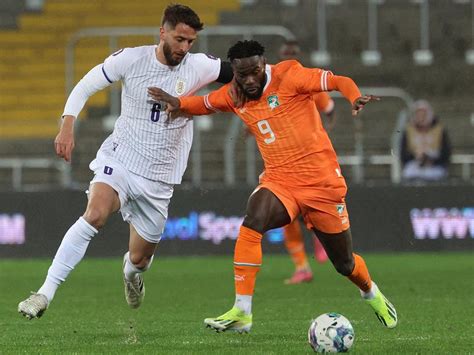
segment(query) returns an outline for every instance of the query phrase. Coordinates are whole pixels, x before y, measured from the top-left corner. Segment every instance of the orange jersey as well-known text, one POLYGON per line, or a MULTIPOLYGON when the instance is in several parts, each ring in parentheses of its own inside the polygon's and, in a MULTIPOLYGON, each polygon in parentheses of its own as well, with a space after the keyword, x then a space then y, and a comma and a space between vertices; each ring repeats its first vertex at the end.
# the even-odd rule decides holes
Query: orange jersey
POLYGON ((340 171, 335 152, 328 136, 322 125, 319 115, 312 97, 315 93, 337 89, 351 102, 361 96, 360 91, 351 79, 334 75, 330 72, 319 69, 312 69, 301 66, 297 61, 290 60, 273 65, 266 65, 267 81, 260 99, 247 101, 241 108, 235 107, 229 93, 229 83, 203 97, 186 97, 180 98, 182 110, 191 114, 207 114, 218 111, 232 111, 241 118, 255 137, 265 165, 265 179, 282 182, 292 186, 306 186, 316 184, 332 177, 341 177, 340 171))

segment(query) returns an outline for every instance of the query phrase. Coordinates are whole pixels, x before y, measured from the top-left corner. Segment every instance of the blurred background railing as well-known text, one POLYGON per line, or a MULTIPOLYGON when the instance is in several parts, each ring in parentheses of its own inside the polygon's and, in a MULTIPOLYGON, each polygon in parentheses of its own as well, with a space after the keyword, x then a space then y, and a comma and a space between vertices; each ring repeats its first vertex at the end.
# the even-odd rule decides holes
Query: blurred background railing
MULTIPOLYGON (((360 119, 352 120, 348 104, 336 96, 337 124, 330 134, 346 179, 353 184, 387 184, 400 182, 399 140, 412 101, 421 98, 428 99, 450 134, 453 150, 447 183, 473 183, 474 145, 474 0, 448 0, 444 1, 410 0, 219 0, 205 1, 182 1, 197 10, 206 26, 193 50, 208 52, 224 58, 228 47, 238 39, 255 38, 265 45, 269 63, 278 62, 277 49, 285 39, 296 38, 302 47, 302 64, 327 68, 338 74, 350 76, 368 93, 384 96, 381 101, 366 108, 360 119), (390 89, 398 93, 386 93, 390 89)), ((119 85, 92 96, 81 115, 76 132, 77 145, 71 166, 57 161, 54 155, 52 141, 58 129, 58 119, 71 86, 90 69, 117 48, 156 43, 161 13, 168 1, 85 0, 80 2, 62 0, 28 1, 3 0, 0 5, 0 187, 5 190, 40 189, 55 186, 82 188, 90 181, 91 174, 87 167, 103 139, 108 135, 119 110, 120 100, 119 85)), ((263 167, 253 139, 246 135, 239 120, 231 115, 196 118, 195 137, 188 169, 184 177, 184 185, 200 186, 255 184, 263 167)))

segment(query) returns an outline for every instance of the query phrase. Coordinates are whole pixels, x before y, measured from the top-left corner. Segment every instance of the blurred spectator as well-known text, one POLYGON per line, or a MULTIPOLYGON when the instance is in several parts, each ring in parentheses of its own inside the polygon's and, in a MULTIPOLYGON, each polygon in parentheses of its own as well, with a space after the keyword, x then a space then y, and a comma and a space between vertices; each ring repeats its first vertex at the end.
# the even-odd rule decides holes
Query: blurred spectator
POLYGON ((401 159, 403 168, 402 175, 404 181, 438 181, 446 178, 448 174, 448 166, 451 153, 451 147, 447 131, 442 125, 434 114, 431 105, 426 101, 420 100, 415 102, 411 111, 411 116, 402 137, 401 148, 401 159))
POLYGON ((25 2, 25 6, 26 10, 31 11, 42 11, 44 6, 44 0, 26 0, 25 2))
POLYGON ((301 53, 301 50, 299 45, 297 41, 295 40, 286 40, 281 46, 279 50, 279 58, 281 61, 285 60, 296 59, 298 60, 301 53))

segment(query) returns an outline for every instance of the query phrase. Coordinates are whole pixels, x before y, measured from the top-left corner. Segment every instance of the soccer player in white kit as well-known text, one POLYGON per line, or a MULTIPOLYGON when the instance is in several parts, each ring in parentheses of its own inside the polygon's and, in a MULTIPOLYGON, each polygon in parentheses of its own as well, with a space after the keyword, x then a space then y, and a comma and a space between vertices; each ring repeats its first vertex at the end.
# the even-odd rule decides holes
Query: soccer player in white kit
POLYGON ((39 290, 18 305, 18 311, 30 319, 40 317, 50 304, 58 287, 82 259, 91 240, 104 225, 111 214, 120 210, 124 220, 130 224, 129 251, 124 255, 123 268, 126 300, 131 308, 139 308, 145 293, 142 273, 150 268, 156 247, 162 235, 167 217, 168 204, 173 193, 173 186, 180 183, 185 170, 192 142, 193 128, 192 118, 183 116, 170 119, 160 103, 152 100, 147 93, 147 88, 153 86, 160 87, 179 96, 191 95, 204 86, 214 81, 225 83, 232 79, 231 63, 222 63, 219 59, 203 54, 188 53, 203 26, 197 14, 185 5, 170 5, 165 10, 160 30, 160 40, 158 45, 122 49, 111 55, 85 75, 72 91, 66 103, 61 128, 55 140, 55 149, 58 156, 70 162, 74 145, 73 124, 88 98, 96 92, 117 81, 122 81, 122 98, 121 113, 116 122, 113 133, 104 141, 90 167, 94 174, 90 187, 86 211, 67 231, 50 267, 45 281, 39 290))

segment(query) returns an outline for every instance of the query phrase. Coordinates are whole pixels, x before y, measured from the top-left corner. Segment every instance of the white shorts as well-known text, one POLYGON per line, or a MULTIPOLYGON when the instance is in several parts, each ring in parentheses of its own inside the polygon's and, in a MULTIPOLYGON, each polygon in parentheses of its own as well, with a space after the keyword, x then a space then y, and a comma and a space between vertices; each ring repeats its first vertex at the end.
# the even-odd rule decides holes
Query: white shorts
POLYGON ((158 181, 152 181, 129 171, 125 168, 115 159, 106 155, 99 150, 96 158, 90 163, 89 167, 94 173, 94 177, 90 183, 91 184, 98 182, 104 183, 112 187, 118 194, 120 201, 120 210, 124 221, 132 224, 140 236, 147 241, 153 243, 158 243, 163 233, 168 214, 168 206, 173 193, 173 185, 158 181))

